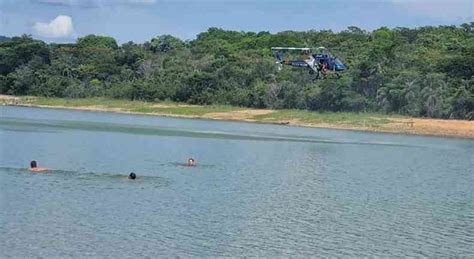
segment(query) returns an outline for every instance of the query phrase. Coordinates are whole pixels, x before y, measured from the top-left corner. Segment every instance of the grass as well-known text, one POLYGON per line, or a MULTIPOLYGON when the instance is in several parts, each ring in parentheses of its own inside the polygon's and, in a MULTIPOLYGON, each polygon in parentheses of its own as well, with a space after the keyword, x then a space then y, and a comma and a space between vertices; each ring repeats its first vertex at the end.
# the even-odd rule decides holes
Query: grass
POLYGON ((151 114, 180 115, 185 116, 202 116, 208 113, 234 111, 241 110, 241 108, 223 105, 211 105, 207 106, 199 105, 193 105, 171 102, 161 102, 157 103, 137 101, 122 100, 106 98, 89 98, 75 99, 57 98, 35 97, 20 97, 21 103, 29 105, 38 105, 60 107, 69 107, 73 108, 90 107, 95 107, 99 110, 102 109, 107 110, 107 109, 123 111, 124 112, 131 112, 151 114))
POLYGON ((239 110, 238 108, 230 106, 217 105, 209 106, 204 106, 194 105, 190 106, 177 104, 169 104, 168 103, 169 107, 151 107, 149 106, 137 107, 130 110, 132 112, 146 113, 165 114, 169 115, 192 116, 203 116, 210 113, 223 112, 227 112, 239 110))
POLYGON ((363 127, 378 127, 387 123, 390 122, 386 115, 375 113, 370 113, 362 112, 364 113, 348 112, 318 112, 302 110, 277 110, 271 113, 254 117, 259 121, 265 122, 288 121, 296 120, 298 122, 305 124, 324 124, 345 125, 349 125, 363 127))
POLYGON ((94 106, 106 108, 118 108, 131 109, 141 102, 132 102, 124 100, 119 100, 103 98, 93 98, 75 99, 57 98, 35 97, 20 97, 19 103, 29 105, 55 106, 58 107, 90 107, 94 106))

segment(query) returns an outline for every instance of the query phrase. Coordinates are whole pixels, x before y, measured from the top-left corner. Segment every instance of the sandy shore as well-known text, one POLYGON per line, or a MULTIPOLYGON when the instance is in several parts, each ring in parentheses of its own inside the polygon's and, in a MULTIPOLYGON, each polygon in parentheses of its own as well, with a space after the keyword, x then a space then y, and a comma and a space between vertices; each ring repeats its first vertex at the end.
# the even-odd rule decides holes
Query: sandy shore
POLYGON ((384 123, 380 123, 375 126, 370 124, 366 125, 362 122, 357 123, 340 121, 336 123, 323 121, 313 122, 307 119, 303 120, 297 117, 288 117, 264 118, 261 116, 268 116, 279 112, 279 110, 235 108, 235 110, 225 111, 215 111, 205 112, 201 114, 186 114, 173 112, 173 109, 177 109, 184 108, 190 110, 207 108, 203 106, 180 104, 170 104, 148 103, 147 107, 155 109, 148 112, 139 112, 127 107, 113 107, 101 105, 76 105, 72 106, 66 105, 46 105, 35 101, 37 97, 19 97, 4 95, 0 95, 0 104, 6 105, 39 107, 81 110, 105 112, 115 112, 131 114, 138 114, 162 116, 176 117, 239 121, 278 124, 307 127, 339 129, 378 132, 423 135, 467 138, 474 139, 474 121, 430 119, 420 118, 399 118, 387 116, 382 118, 372 118, 377 119, 384 120, 384 123))

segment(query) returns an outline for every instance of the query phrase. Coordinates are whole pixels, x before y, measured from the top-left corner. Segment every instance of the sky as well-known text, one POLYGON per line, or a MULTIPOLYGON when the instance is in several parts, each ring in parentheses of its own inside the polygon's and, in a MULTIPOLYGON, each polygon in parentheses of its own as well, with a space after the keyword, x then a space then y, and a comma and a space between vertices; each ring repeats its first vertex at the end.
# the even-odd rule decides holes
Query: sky
POLYGON ((49 42, 73 42, 79 37, 91 34, 112 36, 120 43, 131 41, 138 42, 145 42, 159 35, 170 34, 185 40, 195 38, 198 33, 206 31, 209 27, 217 27, 230 30, 259 32, 263 31, 276 32, 288 30, 304 31, 309 30, 326 30, 341 31, 350 26, 357 26, 366 30, 372 30, 385 26, 392 28, 397 27, 407 27, 411 28, 429 25, 457 25, 473 21, 474 0, 79 0, 78 0, 0 0, 0 35, 11 36, 30 34, 39 39, 49 42))

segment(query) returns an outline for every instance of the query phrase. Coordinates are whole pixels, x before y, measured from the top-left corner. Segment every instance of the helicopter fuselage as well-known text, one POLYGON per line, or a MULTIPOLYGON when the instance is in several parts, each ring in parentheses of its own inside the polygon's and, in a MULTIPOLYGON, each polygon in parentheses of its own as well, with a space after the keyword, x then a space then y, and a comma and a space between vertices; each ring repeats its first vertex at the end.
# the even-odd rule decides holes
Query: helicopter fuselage
POLYGON ((340 72, 345 70, 346 69, 344 64, 337 58, 326 54, 315 54, 313 55, 312 55, 315 60, 317 64, 325 65, 327 70, 335 71, 340 72))
POLYGON ((346 69, 345 65, 336 57, 331 55, 326 49, 322 47, 318 48, 319 52, 316 54, 312 54, 310 48, 283 47, 273 47, 272 51, 277 59, 277 64, 279 64, 279 69, 282 70, 281 65, 286 65, 294 67, 302 67, 310 69, 310 74, 314 74, 318 75, 314 78, 323 78, 329 73, 333 72, 339 77, 338 72, 342 72, 346 69), (290 51, 300 51, 303 55, 307 56, 307 59, 291 60, 285 60, 283 57, 283 53, 290 51))

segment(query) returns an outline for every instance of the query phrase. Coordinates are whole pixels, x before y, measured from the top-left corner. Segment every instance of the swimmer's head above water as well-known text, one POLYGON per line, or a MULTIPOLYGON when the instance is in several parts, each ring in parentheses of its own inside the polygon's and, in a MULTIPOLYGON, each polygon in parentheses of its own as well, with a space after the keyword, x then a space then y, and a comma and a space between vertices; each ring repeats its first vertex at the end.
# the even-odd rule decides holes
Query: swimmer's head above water
POLYGON ((188 161, 187 165, 190 166, 195 166, 196 164, 194 159, 193 158, 189 158, 188 161))
POLYGON ((135 180, 136 178, 136 174, 132 172, 131 174, 130 172, 130 176, 129 174, 128 179, 135 180))
POLYGON ((47 168, 38 168, 37 166, 37 162, 33 160, 33 161, 30 162, 30 171, 35 172, 49 171, 49 169, 47 168))

